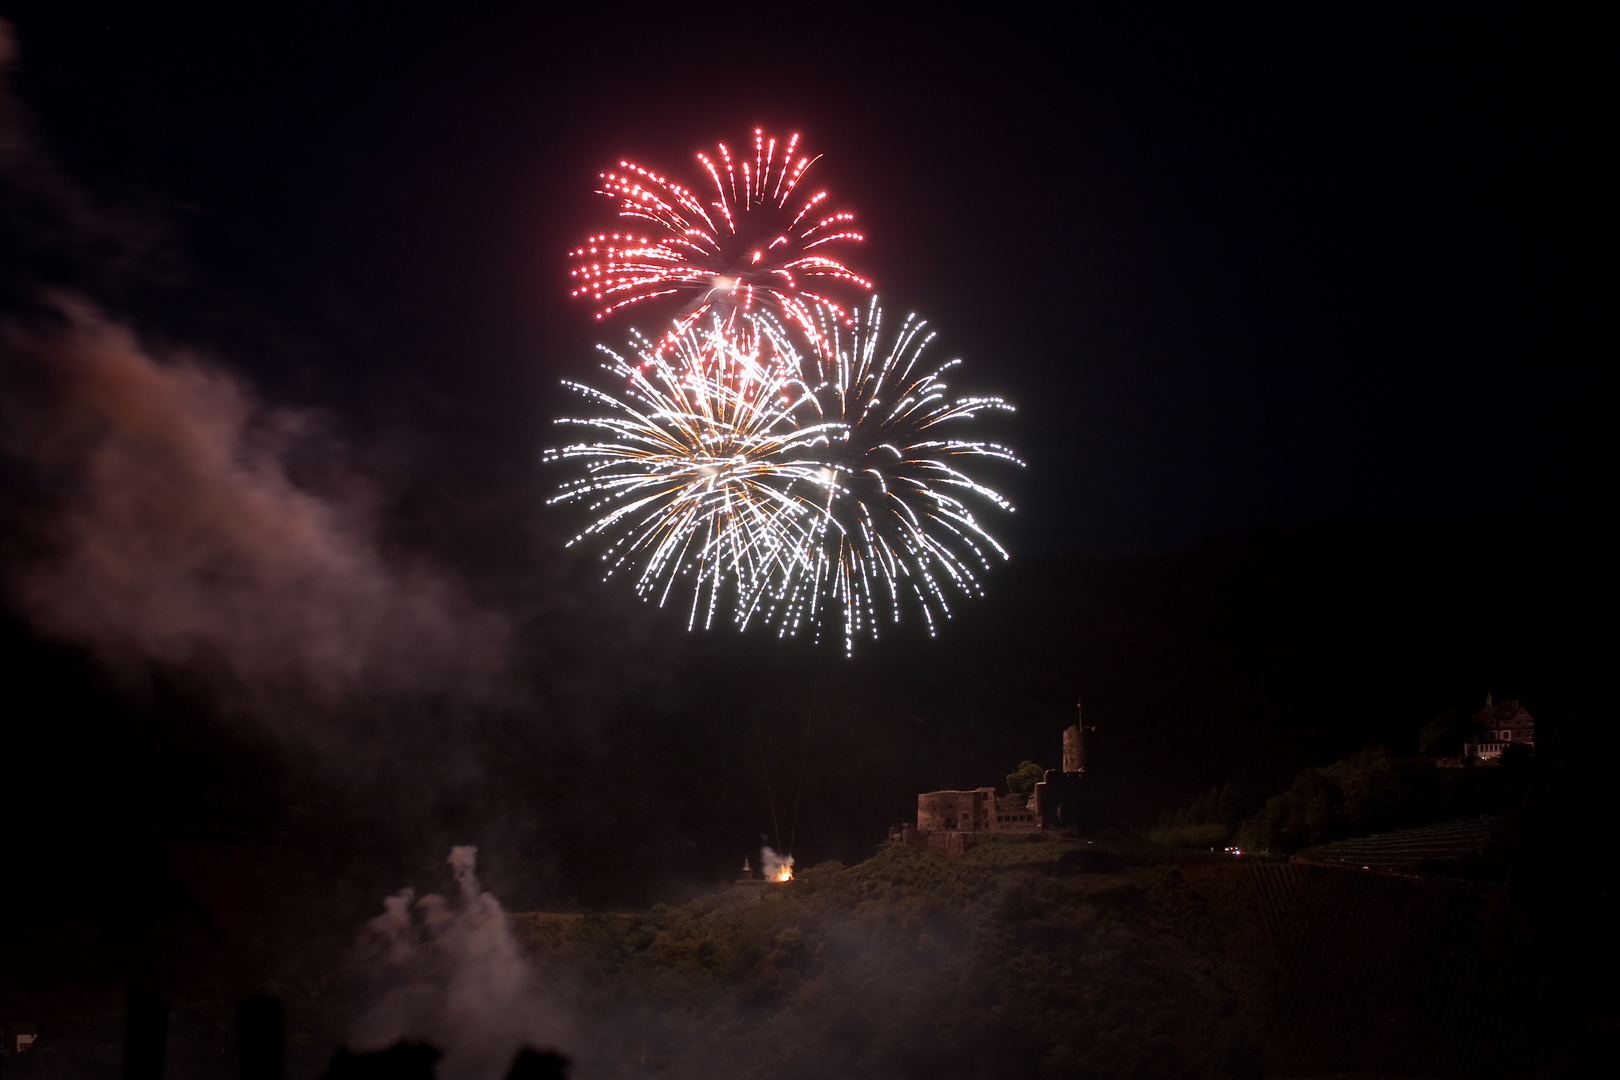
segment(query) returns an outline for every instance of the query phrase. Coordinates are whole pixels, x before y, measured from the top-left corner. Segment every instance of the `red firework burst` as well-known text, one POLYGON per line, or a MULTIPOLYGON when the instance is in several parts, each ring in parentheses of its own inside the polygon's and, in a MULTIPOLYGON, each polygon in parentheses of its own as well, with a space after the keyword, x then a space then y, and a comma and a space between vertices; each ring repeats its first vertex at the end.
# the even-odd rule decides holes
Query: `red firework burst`
POLYGON ((626 306, 666 296, 687 297, 669 341, 709 310, 717 307, 728 315, 767 309, 803 327, 814 338, 817 332, 812 307, 818 303, 845 315, 833 299, 810 290, 832 284, 870 290, 871 284, 840 261, 840 249, 864 239, 852 226, 854 214, 829 209, 827 191, 796 195, 815 158, 796 154, 800 136, 795 132, 778 153, 778 140, 755 129, 753 160, 735 159, 723 143, 714 158, 701 152, 696 155, 713 186, 713 198, 706 203, 693 190, 631 162, 621 161, 617 172, 602 172, 598 192, 617 201, 621 218, 648 222, 650 235, 619 233, 594 235, 570 255, 574 297, 587 297, 598 306, 598 320, 626 306))

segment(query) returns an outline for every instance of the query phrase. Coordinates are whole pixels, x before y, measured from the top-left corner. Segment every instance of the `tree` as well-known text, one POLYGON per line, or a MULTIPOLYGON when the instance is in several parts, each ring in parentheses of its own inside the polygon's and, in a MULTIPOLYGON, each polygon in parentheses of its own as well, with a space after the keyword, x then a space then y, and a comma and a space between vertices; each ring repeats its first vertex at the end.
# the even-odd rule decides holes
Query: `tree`
POLYGON ((1035 784, 1044 778, 1045 769, 1033 761, 1024 760, 1013 773, 1006 774, 1008 793, 1027 796, 1033 794, 1035 784))
POLYGON ((1455 756, 1461 752, 1463 744, 1474 731, 1475 726, 1469 717, 1455 710, 1448 709, 1427 723, 1420 731, 1418 753, 1426 757, 1455 756))

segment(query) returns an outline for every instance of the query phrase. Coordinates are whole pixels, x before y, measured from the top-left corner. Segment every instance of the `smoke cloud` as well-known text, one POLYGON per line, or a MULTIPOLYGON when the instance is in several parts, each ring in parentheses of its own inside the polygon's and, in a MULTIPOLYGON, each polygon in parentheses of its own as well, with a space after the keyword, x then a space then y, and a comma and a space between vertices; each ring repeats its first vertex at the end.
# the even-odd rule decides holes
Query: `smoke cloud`
POLYGON ((780 854, 767 845, 763 845, 761 851, 761 866, 764 879, 768 881, 779 881, 791 879, 794 862, 793 856, 780 854))
MULTIPOLYGON (((0 482, 8 545, 2 570, 8 603, 44 633, 88 648, 115 670, 134 674, 155 663, 209 676, 211 685, 285 734, 325 732, 320 718, 362 700, 385 708, 395 695, 477 704, 494 690, 507 661, 507 620, 473 606, 441 571, 385 557, 363 493, 321 494, 298 482, 290 461, 321 429, 310 414, 264 407, 241 377, 202 357, 152 347, 96 300, 136 294, 165 258, 150 242, 163 228, 107 212, 37 146, 25 110, 0 82, 0 482)), ((16 60, 12 28, 0 19, 0 75, 16 60)), ((340 476, 344 464, 327 446, 321 472, 340 476)))
POLYGON ((11 468, 48 496, 37 522, 43 552, 12 567, 8 584, 19 608, 50 635, 88 646, 117 667, 144 660, 217 672, 251 698, 291 690, 320 705, 336 705, 365 694, 452 694, 479 697, 505 662, 505 625, 461 599, 448 582, 428 569, 393 566, 385 560, 362 510, 314 494, 294 483, 286 459, 305 418, 261 409, 238 379, 197 359, 155 357, 127 330, 81 300, 56 298, 60 325, 42 329, 0 324, 0 445, 11 468))
POLYGON ((570 1041, 560 1010, 541 996, 537 979, 513 936, 499 900, 481 888, 475 873, 477 847, 454 846, 448 859, 457 883, 457 896, 450 900, 432 893, 418 899, 408 888, 384 900, 385 912, 369 923, 360 945, 380 988, 352 1030, 350 1048, 362 1052, 378 1051, 402 1040, 427 1042, 445 1052, 438 1074, 444 1080, 485 1080, 502 1077, 521 1047, 552 1047, 570 1041))

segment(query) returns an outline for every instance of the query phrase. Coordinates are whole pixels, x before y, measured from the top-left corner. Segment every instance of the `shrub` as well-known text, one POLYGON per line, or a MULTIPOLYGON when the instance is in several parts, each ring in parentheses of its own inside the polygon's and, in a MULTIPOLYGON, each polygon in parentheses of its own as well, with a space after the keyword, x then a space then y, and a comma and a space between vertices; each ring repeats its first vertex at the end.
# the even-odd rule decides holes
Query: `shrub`
POLYGON ((1165 813, 1147 835, 1150 841, 1165 847, 1203 849, 1225 846, 1235 829, 1239 818, 1236 799, 1231 784, 1212 789, 1179 811, 1165 813))
POLYGON ((1178 824, 1162 824, 1149 831, 1148 838, 1151 842, 1165 847, 1195 849, 1223 848, 1231 835, 1230 827, 1220 822, 1189 822, 1178 824))

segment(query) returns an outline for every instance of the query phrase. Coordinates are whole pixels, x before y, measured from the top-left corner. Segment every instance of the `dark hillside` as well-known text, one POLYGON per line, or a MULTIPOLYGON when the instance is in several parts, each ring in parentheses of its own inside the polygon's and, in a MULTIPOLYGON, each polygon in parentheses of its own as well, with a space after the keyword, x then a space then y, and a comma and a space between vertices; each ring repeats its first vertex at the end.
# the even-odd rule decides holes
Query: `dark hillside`
POLYGON ((1389 1077, 1531 1076, 1558 1051, 1538 933, 1501 887, 1273 863, 1187 858, 1167 863, 1141 847, 1033 839, 983 841, 955 860, 917 849, 894 849, 856 867, 816 867, 788 887, 736 887, 675 908, 566 921, 516 915, 523 936, 543 966, 581 973, 586 1010, 618 1034, 590 1051, 590 1076, 873 1077, 1205 1077, 1370 1075, 1389 1077), (1513 1023, 1483 1023, 1511 999, 1513 1023))
MULTIPOLYGON (((673 632, 673 617, 598 582, 589 564, 559 555, 534 491, 472 488, 399 508, 393 534, 403 550, 433 552, 521 625, 518 702, 450 715, 403 707, 378 717, 319 716, 336 729, 376 724, 360 755, 320 759, 220 710, 199 673, 162 669, 113 678, 84 651, 42 639, 14 609, 0 619, 7 683, 16 704, 0 810, 29 855, 27 881, 0 900, 0 1003, 23 1010, 56 1036, 117 1030, 118 1002, 134 977, 199 1006, 211 1038, 228 1041, 229 1001, 328 971, 386 894, 441 872, 450 844, 478 844, 482 880, 511 909, 623 910, 708 892, 774 831, 771 797, 800 866, 865 860, 892 821, 911 819, 919 791, 997 782, 1023 759, 1051 764, 1078 688, 1106 752, 1101 785, 1118 820, 1140 825, 1230 779, 1249 813, 1298 773, 1375 741, 1408 742, 1442 709, 1472 709, 1483 690, 1526 697, 1539 722, 1534 784, 1504 826, 1509 894, 1540 926, 1539 955, 1513 934, 1479 936, 1513 955, 1489 970, 1546 962, 1555 975, 1514 984, 1541 1018, 1599 1007, 1544 995, 1600 977, 1614 951, 1604 831, 1615 817, 1607 691, 1610 525, 1526 520, 1511 534, 1480 523, 1327 525, 1244 534, 1149 558, 1016 560, 934 640, 909 629, 847 659, 733 634, 673 632)), ((1129 1076, 1157 1062, 1243 1074, 1264 1050, 1282 969, 1257 949, 1225 947, 1215 925, 1263 931, 1196 887, 1185 904, 1163 868, 1050 876, 888 856, 817 884, 810 873, 750 945, 721 924, 710 947, 736 967, 668 966, 715 1008, 691 1020, 641 990, 647 944, 667 932, 706 940, 705 908, 658 909, 633 921, 647 942, 625 942, 604 922, 613 961, 585 997, 605 1017, 635 999, 670 1047, 724 1045, 722 1003, 747 1035, 766 1016, 783 1038, 890 1047, 893 1070, 1037 1068, 1045 1058, 1129 1076), (775 936, 795 927, 839 960, 807 983, 845 1003, 834 1026, 831 1002, 788 993, 812 968, 774 962, 775 936), (1051 1017, 1083 1017, 1073 1040, 1051 1017), (1048 972, 1029 992, 1022 970, 1048 972)), ((346 1015, 327 995, 322 1032, 340 1031, 346 1015)), ((1389 1020, 1439 1032, 1449 1019, 1389 1020)), ((581 965, 596 970, 596 945, 582 944, 581 965)), ((1419 977, 1390 959, 1391 979, 1419 977)))
MULTIPOLYGON (((1546 1004, 1533 958, 1537 941, 1533 924, 1511 909, 1501 888, 1471 887, 1447 880, 1400 878, 1353 871, 1281 865, 1250 866, 1244 883, 1267 900, 1261 907, 1270 951, 1262 970, 1262 999, 1270 992, 1263 1025, 1268 1071, 1280 1076, 1308 1076, 1347 1072, 1380 1075, 1451 1076, 1489 1075, 1510 1061, 1522 1066, 1535 1056, 1546 1004), (1509 999, 1522 1023, 1484 1026, 1480 1021, 1509 999)), ((1241 902, 1226 909, 1233 930, 1250 917, 1241 902)))

